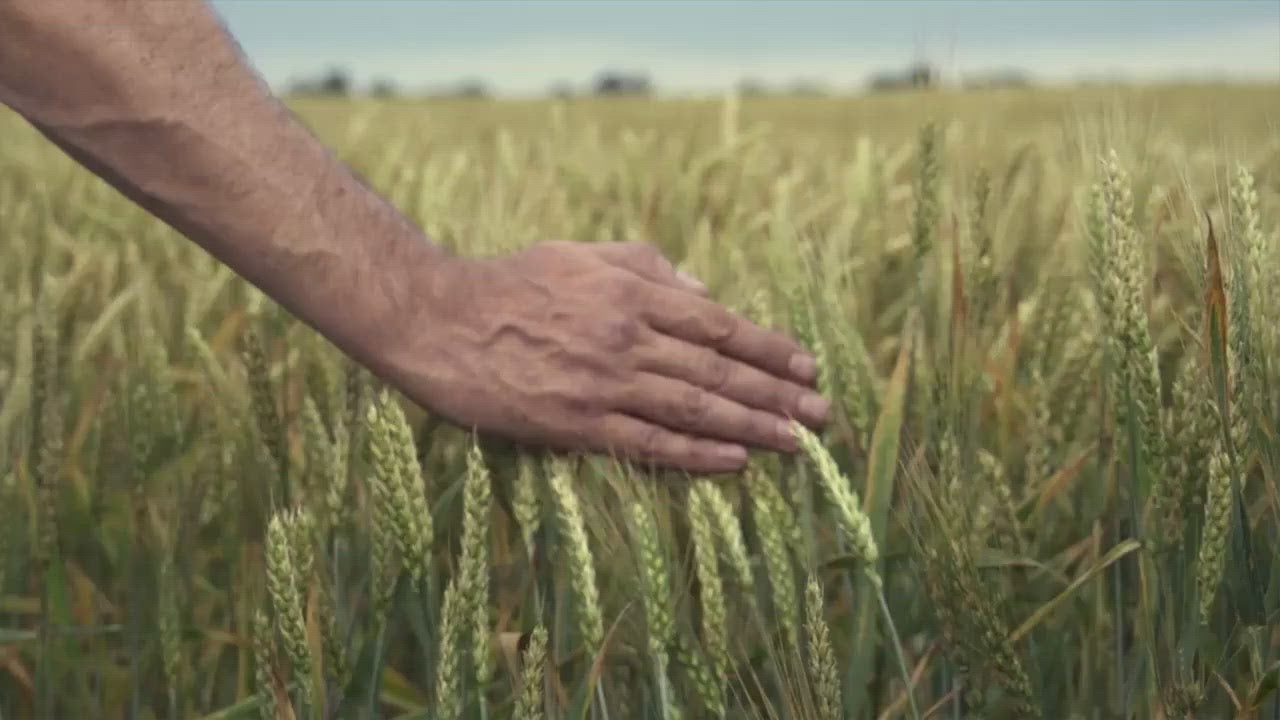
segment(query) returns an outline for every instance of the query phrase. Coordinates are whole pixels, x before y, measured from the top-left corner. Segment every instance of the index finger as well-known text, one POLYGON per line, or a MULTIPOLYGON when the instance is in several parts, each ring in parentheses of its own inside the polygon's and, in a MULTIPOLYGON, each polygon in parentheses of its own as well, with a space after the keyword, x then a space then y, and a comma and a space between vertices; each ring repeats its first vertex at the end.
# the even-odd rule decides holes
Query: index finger
POLYGON ((787 377, 813 387, 818 374, 815 358, 792 339, 782 334, 761 327, 708 299, 654 285, 639 312, 655 330, 689 342, 713 348, 725 355, 753 365, 778 377, 787 377))

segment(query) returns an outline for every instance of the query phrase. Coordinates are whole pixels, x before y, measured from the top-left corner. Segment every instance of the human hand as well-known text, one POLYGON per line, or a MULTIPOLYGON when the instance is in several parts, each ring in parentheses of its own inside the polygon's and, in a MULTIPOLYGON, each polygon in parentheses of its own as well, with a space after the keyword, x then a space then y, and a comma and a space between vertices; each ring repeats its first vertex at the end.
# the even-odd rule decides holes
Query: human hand
POLYGON ((745 466, 747 447, 793 452, 797 447, 788 418, 816 428, 826 423, 830 405, 812 390, 817 371, 814 359, 789 338, 756 326, 707 298, 697 282, 683 279, 656 249, 646 244, 546 242, 510 256, 488 259, 448 258, 409 294, 423 304, 405 311, 376 354, 388 380, 421 405, 458 425, 557 450, 609 453, 627 460, 696 473, 733 472, 745 466))
POLYGON ((546 243, 497 260, 449 257, 393 206, 370 189, 271 96, 206 3, 0 1, 0 101, 14 108, 78 161, 203 248, 408 397, 447 421, 509 439, 557 449, 595 451, 693 472, 735 471, 745 464, 745 446, 792 451, 787 417, 817 426, 826 420, 827 404, 810 390, 817 367, 792 341, 740 319, 685 284, 656 250, 645 245, 546 243))

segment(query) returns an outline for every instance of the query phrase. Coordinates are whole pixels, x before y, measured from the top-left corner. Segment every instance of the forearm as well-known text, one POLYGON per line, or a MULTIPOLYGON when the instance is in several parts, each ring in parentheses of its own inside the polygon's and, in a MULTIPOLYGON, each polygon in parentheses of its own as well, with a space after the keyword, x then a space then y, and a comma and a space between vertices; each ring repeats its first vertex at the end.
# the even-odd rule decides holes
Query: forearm
POLYGON ((395 314, 397 307, 424 299, 425 288, 408 288, 409 277, 429 278, 437 273, 389 273, 389 267, 438 266, 445 255, 388 203, 367 188, 285 108, 247 64, 209 6, 199 0, 0 0, 0 101, 11 106, 78 161, 110 182, 121 192, 194 241, 349 353, 377 342, 382 320, 395 314))

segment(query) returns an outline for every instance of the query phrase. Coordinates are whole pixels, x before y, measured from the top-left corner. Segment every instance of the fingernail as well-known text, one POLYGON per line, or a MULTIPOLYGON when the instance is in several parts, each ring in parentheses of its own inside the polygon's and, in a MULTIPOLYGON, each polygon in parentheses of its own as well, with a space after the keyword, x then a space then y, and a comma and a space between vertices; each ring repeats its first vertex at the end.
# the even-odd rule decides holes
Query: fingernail
POLYGON ((747 456, 745 448, 734 445, 720 445, 717 450, 717 454, 718 458, 727 462, 739 463, 745 461, 747 456))
POLYGON ((685 284, 691 289, 700 292, 707 290, 705 284, 683 271, 677 271, 677 276, 679 280, 685 284))
POLYGON ((817 371, 816 359, 810 355, 804 354, 796 354, 791 359, 789 365, 789 369, 794 376, 803 381, 809 381, 816 377, 817 371))
POLYGON ((788 448, 794 448, 798 446, 798 440, 792 422, 788 420, 778 420, 776 431, 778 436, 788 448))
POLYGON ((808 420, 815 423, 821 423, 827 421, 830 408, 830 402, 818 394, 807 394, 799 401, 799 409, 801 414, 808 420))

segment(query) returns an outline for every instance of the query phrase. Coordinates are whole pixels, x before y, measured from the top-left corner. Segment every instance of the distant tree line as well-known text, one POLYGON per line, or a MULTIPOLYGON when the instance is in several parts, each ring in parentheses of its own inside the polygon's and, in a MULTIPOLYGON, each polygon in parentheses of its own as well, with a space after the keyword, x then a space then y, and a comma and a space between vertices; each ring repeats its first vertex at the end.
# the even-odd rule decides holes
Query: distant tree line
MULTIPOLYGON (((298 95, 313 95, 346 96, 352 93, 352 82, 347 72, 339 68, 331 68, 318 78, 314 79, 298 80, 291 83, 288 90, 289 94, 298 95)), ((395 89, 387 80, 387 86, 384 90, 394 93, 395 89)))
POLYGON ((926 89, 936 86, 939 81, 939 73, 936 68, 926 63, 916 63, 901 71, 886 71, 875 74, 870 79, 868 86, 873 91, 886 91, 902 89, 926 89))
MULTIPOLYGON (((601 96, 647 96, 653 92, 653 83, 646 73, 608 70, 598 74, 585 94, 601 96)), ((287 93, 293 95, 329 96, 345 97, 357 94, 355 83, 346 69, 334 67, 324 72, 318 77, 292 81, 288 86, 287 93)), ((483 98, 491 97, 491 90, 482 80, 468 79, 450 86, 428 88, 423 92, 411 94, 434 97, 483 98)), ((367 92, 370 96, 382 98, 394 97, 408 94, 389 78, 375 78, 370 84, 367 92)), ((557 97, 571 97, 578 94, 570 83, 562 81, 551 86, 550 95, 557 97)))
MULTIPOLYGON (((579 92, 570 83, 563 81, 553 84, 547 93, 552 97, 565 99, 577 96, 650 96, 654 91, 652 80, 644 72, 607 70, 596 75, 591 83, 579 92)), ((866 90, 880 93, 904 90, 927 90, 940 86, 940 73, 936 67, 919 61, 902 69, 877 72, 866 81, 866 90)), ((386 98, 408 95, 478 99, 488 98, 493 94, 487 84, 478 79, 467 79, 450 86, 430 88, 423 92, 407 93, 389 78, 374 78, 366 91, 371 97, 386 98)), ((346 70, 334 66, 316 78, 294 81, 286 91, 292 95, 332 96, 343 97, 357 94, 354 81, 346 70)), ((826 88, 818 82, 801 78, 773 88, 759 79, 746 78, 737 85, 737 92, 744 97, 772 95, 811 96, 828 94, 826 88)), ((1030 75, 1015 69, 1007 69, 964 77, 961 86, 969 88, 1009 88, 1028 87, 1033 84, 1030 75)))

